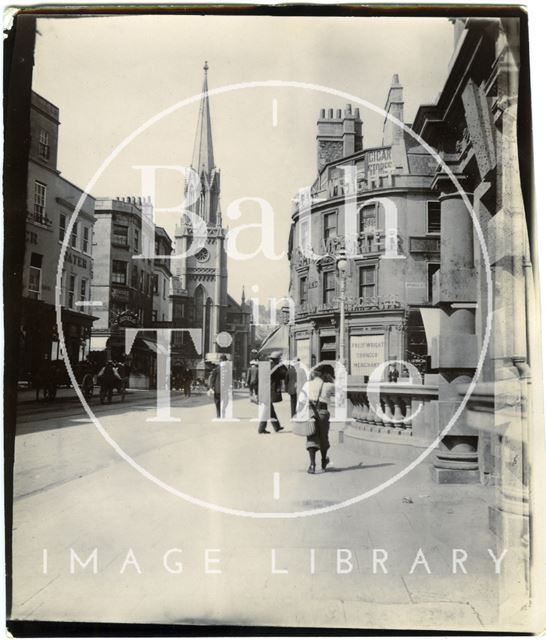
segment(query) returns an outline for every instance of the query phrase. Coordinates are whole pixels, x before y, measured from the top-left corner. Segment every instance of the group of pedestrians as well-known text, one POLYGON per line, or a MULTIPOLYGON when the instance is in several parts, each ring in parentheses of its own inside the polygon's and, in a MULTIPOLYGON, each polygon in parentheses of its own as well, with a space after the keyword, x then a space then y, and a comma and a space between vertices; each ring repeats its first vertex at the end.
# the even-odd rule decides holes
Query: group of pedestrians
MULTIPOLYGON (((284 428, 280 423, 274 404, 282 402, 282 388, 283 384, 290 398, 290 413, 292 418, 308 407, 310 420, 314 421, 315 431, 306 438, 306 446, 309 457, 308 473, 314 474, 316 470, 316 453, 320 450, 322 470, 326 470, 329 463, 328 451, 330 447, 329 438, 330 417, 329 406, 331 398, 335 396, 335 387, 332 367, 327 365, 317 367, 312 372, 309 380, 298 359, 287 366, 281 363, 282 352, 272 352, 269 357, 271 370, 270 377, 270 395, 269 420, 275 432, 281 432, 284 428), (305 382, 301 384, 303 375, 305 382)), ((258 399, 259 365, 257 357, 251 361, 247 376, 247 381, 252 399, 258 399)), ((268 419, 263 418, 259 423, 258 434, 268 434, 267 427, 268 419)), ((263 412, 267 407, 261 407, 263 412)))
MULTIPOLYGON (((283 400, 283 385, 290 398, 290 412, 292 418, 302 415, 306 406, 309 411, 309 419, 314 422, 314 432, 305 438, 309 459, 308 473, 312 474, 316 472, 317 454, 320 450, 322 471, 326 469, 330 462, 328 455, 330 418, 329 403, 335 395, 335 386, 332 366, 322 365, 313 369, 309 381, 305 371, 298 359, 293 363, 285 364, 281 361, 282 351, 272 352, 269 356, 269 404, 260 403, 259 393, 260 377, 260 364, 257 351, 253 349, 246 377, 250 400, 260 405, 260 419, 258 427, 258 434, 270 434, 267 428, 269 422, 276 433, 284 431, 274 406, 283 400)), ((212 372, 209 379, 209 392, 214 398, 217 418, 221 417, 222 396, 221 391, 221 365, 228 360, 225 355, 220 355, 219 362, 212 372)))

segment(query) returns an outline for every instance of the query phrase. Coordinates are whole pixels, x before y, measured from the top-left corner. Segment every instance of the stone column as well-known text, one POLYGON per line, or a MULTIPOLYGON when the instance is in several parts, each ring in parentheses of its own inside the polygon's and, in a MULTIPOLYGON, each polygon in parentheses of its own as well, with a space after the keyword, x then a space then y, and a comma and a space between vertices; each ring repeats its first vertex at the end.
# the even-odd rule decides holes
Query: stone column
MULTIPOLYGON (((440 196, 441 208, 441 267, 435 278, 433 300, 440 307, 440 331, 430 350, 432 367, 439 370, 439 384, 436 416, 438 431, 443 430, 453 418, 461 402, 457 386, 471 381, 477 365, 479 347, 475 327, 475 320, 477 289, 477 276, 474 264, 474 244, 472 219, 461 194, 455 190, 450 180, 445 179, 437 183, 444 193, 440 196)), ((434 480, 440 483, 466 483, 479 481, 478 448, 478 433, 464 422, 464 412, 451 427, 449 434, 443 438, 437 450, 432 470, 434 480)), ((466 194, 471 203, 472 194, 466 194)))

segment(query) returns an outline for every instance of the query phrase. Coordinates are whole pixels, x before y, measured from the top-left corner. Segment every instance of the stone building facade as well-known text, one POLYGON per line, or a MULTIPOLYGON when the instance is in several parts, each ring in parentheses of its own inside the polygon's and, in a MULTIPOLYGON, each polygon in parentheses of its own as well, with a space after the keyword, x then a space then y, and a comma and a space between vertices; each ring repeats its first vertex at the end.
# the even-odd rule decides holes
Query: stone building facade
MULTIPOLYGON (((65 239, 73 213, 83 191, 61 176, 57 163, 59 127, 59 109, 54 105, 34 92, 31 97, 30 126, 31 135, 28 171, 25 249, 23 271, 23 287, 19 374, 20 379, 32 379, 43 360, 57 360, 61 358, 55 310, 56 283, 62 244, 65 239)), ((60 303, 62 308, 62 324, 67 352, 72 364, 86 358, 89 347, 90 333, 94 318, 89 302, 91 294, 91 280, 93 271, 92 240, 94 224, 94 199, 88 194, 71 229, 61 273, 60 303)))
MULTIPOLYGON (((356 122, 360 115, 349 108, 335 116, 326 141, 324 123, 333 112, 321 112, 317 150, 319 175, 310 193, 302 193, 294 213, 291 246, 291 295, 295 302, 295 318, 290 327, 290 353, 313 365, 324 359, 345 361, 348 371, 349 419, 344 429, 344 442, 377 456, 412 461, 434 444, 435 450, 423 460, 435 481, 443 483, 481 483, 490 487, 488 509, 490 528, 496 538, 495 555, 507 558, 497 585, 499 621, 503 629, 522 630, 534 623, 525 616, 542 591, 540 570, 545 561, 543 551, 529 542, 541 533, 540 511, 545 475, 541 465, 544 447, 540 369, 540 337, 536 320, 537 298, 529 220, 530 199, 522 189, 522 152, 528 139, 522 140, 520 102, 529 98, 521 93, 520 19, 507 18, 454 19, 454 50, 437 102, 419 107, 409 134, 387 123, 382 148, 368 151, 355 134, 354 155, 342 156, 350 126, 343 126, 344 117, 356 122), (379 406, 370 401, 365 375, 382 362, 399 358, 416 365, 423 375, 380 382, 379 406), (356 243, 361 255, 346 258, 347 240, 336 238, 343 232, 343 207, 352 206, 357 213, 356 243), (379 202, 367 212, 375 195, 388 195, 400 213, 393 233, 379 202), (349 179, 342 166, 356 164, 356 190, 349 179), (344 340, 340 336, 340 324, 345 326, 344 340), (399 257, 385 258, 389 250, 399 257), (380 169, 365 171, 372 164, 380 169)), ((385 110, 403 122, 403 91, 395 76, 385 110)))
MULTIPOLYGON (((95 265, 92 286, 95 313, 98 318, 93 328, 92 350, 103 353, 104 358, 123 359, 125 355, 125 327, 152 327, 154 269, 153 250, 155 234, 150 224, 151 214, 147 209, 151 205, 136 197, 119 198, 97 198, 95 205, 96 222, 94 240, 95 265)), ((146 339, 141 334, 136 340, 129 356, 131 363, 131 373, 130 386, 146 388, 150 386, 155 353, 153 339, 146 339)))
POLYGON ((518 110, 522 101, 530 107, 521 80, 520 18, 454 19, 454 51, 444 85, 435 104, 420 107, 412 128, 440 153, 463 189, 456 188, 443 167, 438 166, 433 182, 441 203, 441 266, 435 282, 435 296, 440 316, 440 339, 434 354, 440 373, 439 392, 445 415, 450 415, 457 404, 470 393, 465 411, 442 442, 435 463, 439 474, 461 475, 472 463, 482 482, 495 489, 489 507, 490 527, 497 537, 497 553, 506 553, 507 562, 503 569, 498 596, 500 619, 504 628, 522 629, 529 625, 526 615, 532 601, 540 602, 541 583, 537 573, 545 561, 538 544, 531 552, 530 540, 541 535, 542 525, 537 521, 538 505, 543 499, 544 472, 534 460, 535 452, 544 450, 539 367, 540 338, 536 322, 536 282, 534 278, 529 220, 530 202, 522 193, 521 154, 526 152, 525 126, 518 130, 518 110), (476 385, 469 383, 482 351, 485 356, 476 385), (470 215, 469 206, 475 214, 474 223, 470 215), (455 348, 444 349, 448 342, 455 348))
POLYGON ((173 249, 171 238, 163 227, 155 226, 154 233, 155 237, 154 248, 153 279, 152 287, 153 293, 152 325, 168 326, 172 321, 172 308, 173 304, 171 291, 172 289, 172 282, 171 261, 169 257, 163 257, 172 255, 173 249))
MULTIPOLYGON (((422 396, 433 398, 436 392, 437 370, 429 355, 435 331, 429 315, 433 310, 433 279, 441 260, 439 199, 432 189, 434 161, 411 136, 397 131, 389 119, 385 117, 382 146, 366 149, 362 137, 362 122, 358 111, 347 105, 343 112, 323 109, 318 120, 317 151, 319 174, 309 193, 301 194, 294 211, 289 250, 291 271, 290 296, 295 301, 294 318, 290 328, 290 356, 312 366, 324 361, 343 360, 349 375, 349 394, 354 422, 345 432, 346 439, 373 450, 383 440, 364 418, 366 381, 376 368, 388 361, 399 361, 393 365, 400 377, 397 393, 383 399, 383 403, 391 418, 385 425, 392 437, 385 445, 385 452, 404 457, 426 447, 431 423, 422 416, 409 425, 398 419, 411 413, 411 406, 422 396), (409 372, 401 361, 408 362, 419 371, 419 389, 402 393, 402 381, 409 382, 409 372), (345 272, 339 269, 341 259, 347 264, 345 272)), ((385 110, 403 122, 403 89, 396 74, 388 93, 385 110)))
POLYGON ((255 345, 255 327, 252 323, 252 310, 250 304, 246 301, 244 289, 239 303, 228 294, 228 303, 226 313, 226 330, 232 337, 232 342, 230 347, 231 359, 233 363, 233 372, 234 380, 241 380, 248 366, 250 359, 250 351, 255 345))

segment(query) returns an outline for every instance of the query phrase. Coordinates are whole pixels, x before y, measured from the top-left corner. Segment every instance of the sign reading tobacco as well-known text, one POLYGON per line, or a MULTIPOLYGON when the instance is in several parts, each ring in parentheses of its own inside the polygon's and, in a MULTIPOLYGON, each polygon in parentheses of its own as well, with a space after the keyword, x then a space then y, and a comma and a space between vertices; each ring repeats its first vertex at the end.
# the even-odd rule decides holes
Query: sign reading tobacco
POLYGON ((351 336, 350 343, 351 364, 350 371, 351 375, 370 375, 379 366, 384 362, 385 340, 384 335, 371 335, 369 336, 351 336))

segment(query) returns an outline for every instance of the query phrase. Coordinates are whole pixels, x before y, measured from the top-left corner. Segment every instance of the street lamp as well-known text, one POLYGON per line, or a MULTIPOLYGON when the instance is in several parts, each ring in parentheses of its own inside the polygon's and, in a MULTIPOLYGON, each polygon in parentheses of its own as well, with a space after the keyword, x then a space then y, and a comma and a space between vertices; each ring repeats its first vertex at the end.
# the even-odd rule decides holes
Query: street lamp
POLYGON ((345 366, 345 298, 346 274, 348 263, 346 257, 345 251, 341 251, 337 259, 336 265, 339 272, 340 282, 340 328, 339 351, 339 360, 342 365, 345 366))

